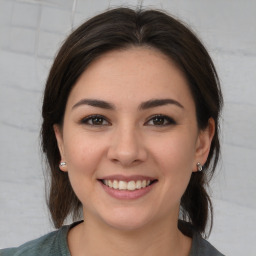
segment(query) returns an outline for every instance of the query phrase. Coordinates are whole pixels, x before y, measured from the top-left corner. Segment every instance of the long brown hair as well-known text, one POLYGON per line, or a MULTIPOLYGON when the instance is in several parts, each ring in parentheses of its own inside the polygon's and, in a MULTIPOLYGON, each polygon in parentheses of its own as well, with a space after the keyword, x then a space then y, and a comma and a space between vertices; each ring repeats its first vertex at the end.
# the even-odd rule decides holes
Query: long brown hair
POLYGON ((212 225, 212 204, 205 188, 213 174, 219 158, 220 149, 219 138, 219 117, 223 101, 218 78, 214 65, 208 53, 198 38, 184 25, 180 21, 161 11, 153 10, 133 10, 125 7, 109 10, 90 19, 79 27, 66 39, 54 61, 46 84, 42 109, 43 120, 41 134, 43 151, 46 156, 50 173, 50 183, 48 196, 48 204, 52 219, 56 228, 60 227, 68 216, 72 215, 74 219, 78 218, 81 207, 81 203, 74 193, 70 184, 67 173, 59 171, 60 156, 53 128, 54 124, 62 124, 66 103, 70 92, 79 77, 83 73, 90 63, 103 54, 112 50, 128 48, 134 46, 147 46, 158 49, 176 63, 187 79, 196 107, 196 113, 199 130, 206 128, 210 117, 214 118, 216 129, 208 158, 204 166, 204 171, 193 173, 188 186, 181 200, 181 211, 180 218, 192 224, 194 228, 202 234, 206 234, 207 221, 210 220, 210 230, 212 225))

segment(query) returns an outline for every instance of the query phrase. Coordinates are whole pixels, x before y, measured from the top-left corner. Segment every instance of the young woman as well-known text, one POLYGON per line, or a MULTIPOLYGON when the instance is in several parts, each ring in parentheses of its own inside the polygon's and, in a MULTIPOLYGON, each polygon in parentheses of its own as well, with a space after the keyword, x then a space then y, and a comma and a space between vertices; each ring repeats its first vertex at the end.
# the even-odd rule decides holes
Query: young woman
POLYGON ((1 255, 109 255, 113 256, 132 255, 190 256, 207 255, 223 255, 201 237, 210 232, 212 225, 212 205, 205 188, 214 172, 219 156, 219 116, 222 105, 222 96, 217 75, 213 64, 206 50, 194 34, 177 20, 162 12, 153 10, 140 10, 136 11, 126 8, 118 8, 101 14, 84 23, 69 36, 60 50, 54 62, 47 81, 43 101, 42 147, 48 161, 51 179, 48 203, 54 225, 58 230, 16 248, 5 249, 1 251, 1 255), (75 222, 70 225, 62 225, 72 215, 75 222))

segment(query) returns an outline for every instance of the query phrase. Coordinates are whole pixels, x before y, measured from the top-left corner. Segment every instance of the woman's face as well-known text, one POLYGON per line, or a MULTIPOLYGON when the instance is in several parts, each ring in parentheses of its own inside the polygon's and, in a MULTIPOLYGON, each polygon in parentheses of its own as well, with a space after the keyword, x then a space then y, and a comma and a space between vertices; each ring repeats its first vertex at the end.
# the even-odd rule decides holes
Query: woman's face
POLYGON ((54 126, 62 160, 67 162, 67 166, 60 168, 68 173, 72 187, 83 206, 84 214, 87 221, 93 220, 115 228, 127 230, 139 228, 151 224, 166 223, 178 218, 180 200, 189 182, 192 172, 196 170, 197 162, 205 163, 207 157, 212 135, 209 129, 199 132, 196 120, 195 105, 186 80, 177 67, 164 55, 156 50, 139 47, 125 50, 109 52, 93 62, 81 76, 71 91, 67 103, 62 128, 54 126))

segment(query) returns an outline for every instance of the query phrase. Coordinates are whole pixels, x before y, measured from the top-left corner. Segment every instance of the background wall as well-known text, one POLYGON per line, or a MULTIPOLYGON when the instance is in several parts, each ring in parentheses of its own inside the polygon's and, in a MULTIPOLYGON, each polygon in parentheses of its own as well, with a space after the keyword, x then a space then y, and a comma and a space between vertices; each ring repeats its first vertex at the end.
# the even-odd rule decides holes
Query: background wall
POLYGON ((167 10, 187 22, 194 29, 204 42, 214 60, 221 79, 225 101, 225 107, 222 120, 223 135, 222 142, 222 162, 219 166, 217 174, 212 183, 213 192, 212 196, 215 208, 215 222, 213 231, 209 240, 225 254, 235 256, 242 255, 253 256, 256 252, 256 171, 254 165, 256 154, 256 17, 256 0, 214 0, 146 0, 142 1, 102 0, 0 0, 0 206, 0 247, 15 246, 46 233, 52 230, 44 200, 44 187, 43 176, 38 139, 40 126, 40 110, 42 99, 42 92, 47 74, 55 54, 62 41, 71 30, 86 19, 111 6, 124 5, 135 6, 139 5, 156 7, 167 10))

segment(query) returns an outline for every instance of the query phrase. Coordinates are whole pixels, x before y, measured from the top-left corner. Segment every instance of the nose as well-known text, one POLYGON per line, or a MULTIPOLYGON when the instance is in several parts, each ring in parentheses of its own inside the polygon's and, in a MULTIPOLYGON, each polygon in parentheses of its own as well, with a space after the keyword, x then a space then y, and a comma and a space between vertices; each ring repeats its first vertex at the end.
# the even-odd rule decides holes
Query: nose
POLYGON ((133 128, 123 127, 125 128, 120 128, 113 132, 113 136, 111 137, 111 141, 110 146, 108 150, 108 159, 123 166, 127 167, 132 165, 137 164, 146 160, 147 156, 145 145, 144 145, 142 136, 133 128))

